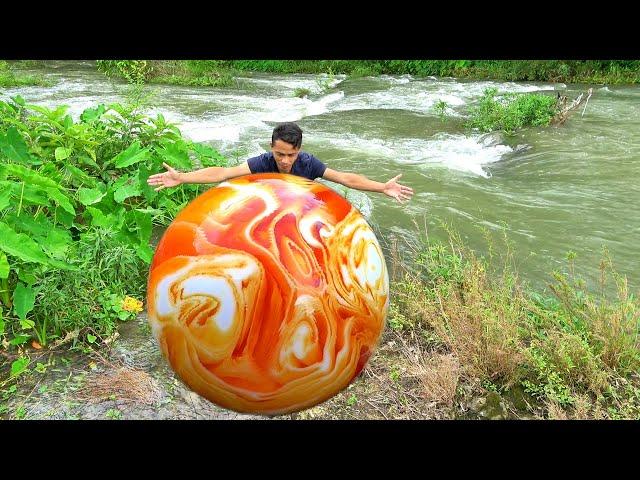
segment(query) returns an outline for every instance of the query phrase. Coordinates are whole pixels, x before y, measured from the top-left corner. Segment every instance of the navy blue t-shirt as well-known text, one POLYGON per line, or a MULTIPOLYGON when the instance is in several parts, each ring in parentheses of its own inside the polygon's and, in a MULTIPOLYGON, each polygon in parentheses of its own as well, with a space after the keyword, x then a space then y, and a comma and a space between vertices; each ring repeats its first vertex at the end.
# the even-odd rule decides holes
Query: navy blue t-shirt
MULTIPOLYGON (((313 180, 324 175, 326 169, 326 165, 314 156, 304 151, 300 151, 296 160, 291 170, 291 174, 307 178, 313 180)), ((247 160, 251 173, 278 173, 277 165, 274 156, 272 152, 268 152, 247 160)))

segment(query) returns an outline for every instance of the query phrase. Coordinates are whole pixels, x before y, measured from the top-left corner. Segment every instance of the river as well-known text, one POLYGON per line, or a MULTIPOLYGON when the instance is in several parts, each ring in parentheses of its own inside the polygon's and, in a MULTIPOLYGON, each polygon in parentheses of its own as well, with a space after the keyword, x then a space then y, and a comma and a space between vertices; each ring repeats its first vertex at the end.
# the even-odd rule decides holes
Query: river
MULTIPOLYGON (((482 228, 498 237, 503 229, 512 246, 521 277, 537 287, 544 287, 553 270, 566 268, 566 252, 576 252, 576 271, 595 283, 603 246, 608 249, 618 271, 628 277, 633 292, 639 287, 638 257, 640 243, 640 86, 594 86, 593 97, 561 126, 528 129, 513 136, 479 134, 464 129, 463 123, 469 107, 481 97, 485 88, 494 87, 502 92, 536 92, 567 95, 570 101, 591 86, 532 82, 473 81, 450 78, 415 78, 409 75, 351 78, 340 75, 245 74, 230 88, 152 86, 149 113, 159 112, 177 124, 186 137, 209 144, 235 162, 268 150, 271 132, 277 121, 297 121, 304 132, 303 149, 316 155, 333 169, 356 172, 382 182, 402 172, 401 182, 414 188, 415 194, 410 202, 401 206, 385 195, 351 191, 346 194, 384 237, 416 239, 416 222, 433 238, 446 239, 441 221, 453 225, 469 246, 484 254, 488 251, 482 228), (439 117, 433 106, 442 99, 449 107, 446 119, 439 117), (297 88, 310 91, 306 99, 295 96, 297 88)), ((57 83, 51 87, 20 87, 0 90, 2 100, 19 93, 27 102, 52 107, 67 103, 74 118, 89 106, 123 100, 124 84, 98 73, 93 62, 64 62, 51 62, 40 72, 57 83)))

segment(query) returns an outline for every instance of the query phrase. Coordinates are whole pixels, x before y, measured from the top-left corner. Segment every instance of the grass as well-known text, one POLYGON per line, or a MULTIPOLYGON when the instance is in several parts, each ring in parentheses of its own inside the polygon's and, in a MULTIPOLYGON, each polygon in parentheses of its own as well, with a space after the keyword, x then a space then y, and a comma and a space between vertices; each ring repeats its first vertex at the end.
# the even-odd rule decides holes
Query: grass
POLYGON ((52 86, 54 82, 45 78, 41 75, 28 75, 15 70, 16 65, 0 60, 0 87, 6 88, 10 87, 27 86, 52 86))
POLYGON ((640 83, 640 60, 589 60, 585 61, 571 60, 368 60, 222 60, 148 61, 133 60, 119 61, 100 61, 98 66, 102 71, 129 79, 137 79, 161 81, 183 82, 195 82, 198 78, 232 77, 239 72, 263 72, 276 73, 345 74, 352 77, 375 76, 386 74, 397 75, 409 74, 418 77, 432 76, 465 78, 479 80, 534 81, 551 82, 613 84, 629 84, 640 83))
POLYGON ((33 312, 33 320, 44 331, 52 332, 49 339, 58 338, 69 332, 75 332, 81 341, 91 335, 103 340, 115 332, 117 324, 116 318, 126 319, 135 316, 132 312, 122 311, 121 303, 126 295, 142 299, 146 285, 147 266, 135 253, 133 248, 114 239, 110 230, 99 229, 82 236, 72 254, 80 259, 81 268, 76 272, 61 270, 52 270, 43 277, 38 296, 38 301, 33 312))
POLYGON ((197 86, 224 87, 235 85, 235 80, 230 69, 218 61, 199 61, 195 60, 179 61, 174 60, 168 61, 120 60, 102 60, 97 62, 97 68, 108 76, 125 78, 129 83, 138 84, 146 83, 197 86))
POLYGON ((311 94, 311 90, 307 88, 296 88, 294 91, 294 96, 299 98, 303 98, 307 97, 311 94))
MULTIPOLYGON (((597 289, 588 289, 585 281, 575 274, 575 255, 568 254, 566 268, 551 275, 548 291, 533 291, 517 274, 510 244, 506 238, 492 241, 486 259, 465 247, 453 231, 449 243, 434 242, 425 234, 401 254, 397 248, 391 251, 391 302, 387 327, 377 351, 358 379, 329 401, 294 415, 289 418, 377 418, 381 419, 500 418, 591 419, 640 419, 640 302, 623 276, 619 275, 605 250, 600 267, 600 281, 597 289)), ((84 239, 85 268, 75 278, 54 278, 42 288, 46 310, 39 313, 52 321, 64 321, 61 305, 85 328, 110 330, 110 325, 100 325, 99 310, 105 307, 96 299, 104 285, 91 286, 98 278, 111 288, 121 288, 132 294, 140 294, 134 287, 146 273, 131 262, 132 252, 115 251, 106 234, 84 239), (86 290, 88 299, 69 305, 70 291, 86 290)), ((92 377, 81 392, 100 397, 114 392, 112 386, 134 387, 140 396, 150 392, 145 372, 137 372, 138 384, 126 375, 132 372, 116 372, 111 378, 92 377)), ((51 364, 34 357, 28 366, 31 375, 45 372, 51 364)), ((11 415, 18 419, 29 415, 22 402, 11 415)), ((8 389, 1 391, 6 399, 15 393, 8 389)))
POLYGON ((296 418, 443 419, 470 418, 611 419, 640 419, 640 301, 630 292, 625 278, 617 274, 607 254, 603 253, 599 291, 588 291, 583 280, 576 277, 571 255, 565 272, 555 272, 545 293, 531 291, 516 273, 509 243, 504 237, 499 247, 488 250, 505 253, 482 258, 463 246, 458 236, 451 232, 449 244, 431 241, 425 236, 401 256, 396 247, 392 252, 391 302, 387 328, 377 351, 358 379, 329 401, 300 413, 296 418))
POLYGON ((500 394, 521 386, 542 405, 539 415, 556 417, 561 410, 567 418, 640 418, 640 379, 637 373, 640 368, 640 302, 629 291, 626 279, 616 273, 606 252, 602 261, 600 293, 589 292, 583 279, 575 277, 571 263, 567 272, 554 274, 549 293, 532 292, 516 275, 507 245, 505 257, 496 263, 502 266, 500 271, 491 268, 497 261, 479 258, 454 236, 449 245, 425 242, 416 253, 417 266, 403 269, 403 274, 393 285, 397 306, 391 309, 390 323, 393 328, 417 339, 421 350, 429 353, 428 370, 437 378, 444 376, 434 366, 442 355, 451 355, 451 378, 458 367, 461 381, 489 385, 500 394))
POLYGON ((7 62, 12 68, 17 69, 42 69, 47 67, 47 60, 12 60, 14 61, 7 62))

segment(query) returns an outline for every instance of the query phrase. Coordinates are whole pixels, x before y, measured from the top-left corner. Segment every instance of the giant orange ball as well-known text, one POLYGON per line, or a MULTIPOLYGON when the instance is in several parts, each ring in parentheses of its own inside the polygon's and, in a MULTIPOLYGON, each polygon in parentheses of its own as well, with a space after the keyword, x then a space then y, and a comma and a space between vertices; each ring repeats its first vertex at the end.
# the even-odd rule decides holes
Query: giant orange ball
POLYGON ((324 185, 295 176, 279 174, 255 174, 224 182, 196 198, 176 217, 159 242, 150 269, 148 285, 148 319, 164 355, 177 375, 194 391, 220 406, 240 412, 275 414, 297 411, 329 399, 348 385, 361 371, 377 345, 384 327, 389 303, 388 275, 382 251, 373 232, 361 214, 344 198, 324 185))

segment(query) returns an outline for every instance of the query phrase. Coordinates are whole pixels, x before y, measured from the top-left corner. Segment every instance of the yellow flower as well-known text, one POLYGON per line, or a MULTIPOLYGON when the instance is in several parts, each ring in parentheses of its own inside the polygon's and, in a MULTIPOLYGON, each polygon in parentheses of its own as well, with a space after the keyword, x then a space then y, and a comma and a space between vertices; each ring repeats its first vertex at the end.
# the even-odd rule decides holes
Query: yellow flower
POLYGON ((138 313, 143 310, 143 302, 131 297, 127 296, 123 300, 121 306, 122 310, 138 313))

